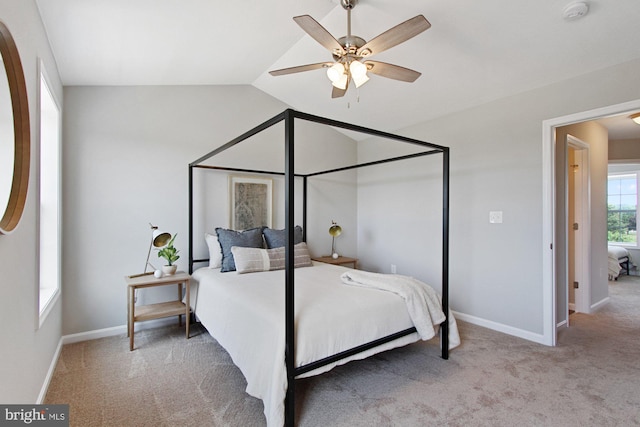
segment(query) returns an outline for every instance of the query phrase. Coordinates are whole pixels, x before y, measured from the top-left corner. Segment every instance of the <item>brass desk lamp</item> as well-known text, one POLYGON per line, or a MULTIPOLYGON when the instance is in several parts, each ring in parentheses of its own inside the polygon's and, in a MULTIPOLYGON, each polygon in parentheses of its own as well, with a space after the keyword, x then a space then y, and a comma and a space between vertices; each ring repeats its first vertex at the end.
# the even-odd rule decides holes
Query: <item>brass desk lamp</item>
POLYGON ((337 259, 339 256, 335 249, 335 238, 341 235, 342 231, 342 229, 336 222, 332 220, 332 224, 330 228, 329 229, 329 233, 332 237, 332 241, 331 254, 332 258, 337 259))

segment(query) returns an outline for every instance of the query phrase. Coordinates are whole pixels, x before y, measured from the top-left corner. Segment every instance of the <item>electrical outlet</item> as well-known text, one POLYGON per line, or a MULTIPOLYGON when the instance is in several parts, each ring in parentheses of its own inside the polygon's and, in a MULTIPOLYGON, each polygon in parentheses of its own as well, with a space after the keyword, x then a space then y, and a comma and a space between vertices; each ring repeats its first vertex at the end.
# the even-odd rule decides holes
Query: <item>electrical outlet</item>
POLYGON ((390 267, 391 273, 392 274, 396 274, 396 266, 395 264, 391 264, 391 269, 390 267))
POLYGON ((493 224, 502 223, 503 221, 503 212, 501 211, 490 211, 489 220, 489 222, 493 224))

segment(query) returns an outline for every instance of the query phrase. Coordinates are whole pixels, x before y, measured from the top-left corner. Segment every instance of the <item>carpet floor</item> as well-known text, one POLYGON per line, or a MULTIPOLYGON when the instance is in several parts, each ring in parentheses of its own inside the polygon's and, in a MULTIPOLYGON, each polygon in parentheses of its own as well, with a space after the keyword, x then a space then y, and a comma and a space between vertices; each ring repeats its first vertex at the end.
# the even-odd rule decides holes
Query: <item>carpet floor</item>
MULTIPOLYGON (((297 426, 625 426, 640 425, 640 278, 623 276, 609 285, 611 301, 597 313, 588 315, 577 313, 570 316, 570 327, 560 331, 557 347, 549 347, 459 321, 462 345, 452 351, 448 361, 440 359, 438 341, 420 342, 342 366, 320 376, 299 380, 296 384, 297 426)), ((265 426, 262 401, 245 394, 246 381, 224 349, 200 326, 196 325, 189 340, 184 339, 184 330, 176 325, 136 332, 136 350, 130 353, 125 335, 64 345, 44 403, 69 403, 71 426, 265 426)))

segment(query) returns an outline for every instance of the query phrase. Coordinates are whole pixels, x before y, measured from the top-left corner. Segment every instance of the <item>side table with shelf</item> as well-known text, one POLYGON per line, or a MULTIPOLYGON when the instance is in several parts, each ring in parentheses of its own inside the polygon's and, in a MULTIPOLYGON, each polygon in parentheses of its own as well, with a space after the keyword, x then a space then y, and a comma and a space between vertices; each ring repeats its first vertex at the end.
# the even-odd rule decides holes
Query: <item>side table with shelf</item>
POLYGON ((174 316, 178 316, 179 325, 182 325, 181 316, 185 315, 186 338, 189 339, 190 317, 190 275, 181 271, 179 271, 174 274, 157 278, 152 275, 146 275, 135 277, 125 276, 125 281, 127 285, 128 297, 127 322, 127 329, 131 352, 134 347, 134 342, 135 322, 174 316), (174 301, 165 302, 140 306, 135 306, 135 292, 137 289, 168 285, 176 285, 178 288, 178 299, 174 301), (183 298, 183 285, 184 287, 184 303, 182 302, 183 298))
POLYGON ((357 263, 358 259, 349 257, 341 256, 337 258, 333 258, 332 256, 324 256, 320 257, 313 257, 311 260, 325 263, 337 265, 343 265, 352 264, 353 268, 357 270, 357 263))

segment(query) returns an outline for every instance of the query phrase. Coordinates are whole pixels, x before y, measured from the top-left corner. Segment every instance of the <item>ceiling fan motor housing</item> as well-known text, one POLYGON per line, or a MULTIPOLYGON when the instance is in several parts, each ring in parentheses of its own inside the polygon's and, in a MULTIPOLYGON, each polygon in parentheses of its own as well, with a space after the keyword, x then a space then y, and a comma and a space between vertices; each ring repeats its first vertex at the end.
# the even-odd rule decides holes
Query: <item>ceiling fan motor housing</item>
POLYGON ((343 8, 349 10, 349 9, 353 9, 357 3, 357 0, 341 0, 341 4, 343 8))

